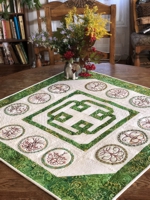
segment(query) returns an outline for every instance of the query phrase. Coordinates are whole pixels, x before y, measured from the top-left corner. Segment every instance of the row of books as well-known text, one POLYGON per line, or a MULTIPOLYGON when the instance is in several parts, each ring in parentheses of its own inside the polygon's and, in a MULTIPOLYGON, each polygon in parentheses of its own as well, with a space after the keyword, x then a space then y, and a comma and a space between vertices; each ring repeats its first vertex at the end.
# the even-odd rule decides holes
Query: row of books
POLYGON ((19 0, 7 0, 4 2, 0 3, 0 12, 5 12, 6 8, 8 12, 13 13, 21 13, 22 12, 21 1, 19 0))
POLYGON ((0 44, 0 64, 5 64, 9 65, 16 64, 28 64, 28 59, 24 46, 22 42, 18 43, 14 43, 2 42, 4 43, 0 44))
POLYGON ((18 40, 23 39, 21 40, 26 39, 24 23, 24 20, 22 15, 17 15, 19 16, 14 16, 8 20, 2 18, 0 21, 0 39, 20 39, 18 40))

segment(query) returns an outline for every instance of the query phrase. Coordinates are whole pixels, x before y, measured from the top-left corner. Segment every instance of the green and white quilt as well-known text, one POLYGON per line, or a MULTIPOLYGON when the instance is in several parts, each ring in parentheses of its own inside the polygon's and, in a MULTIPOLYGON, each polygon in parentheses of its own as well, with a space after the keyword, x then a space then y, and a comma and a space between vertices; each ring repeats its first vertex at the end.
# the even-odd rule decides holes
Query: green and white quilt
POLYGON ((101 74, 93 72, 91 78, 74 80, 65 80, 63 73, 57 75, 5 98, 0 101, 0 156, 1 160, 22 175, 56 198, 63 200, 108 200, 115 199, 150 166, 150 89, 101 74))

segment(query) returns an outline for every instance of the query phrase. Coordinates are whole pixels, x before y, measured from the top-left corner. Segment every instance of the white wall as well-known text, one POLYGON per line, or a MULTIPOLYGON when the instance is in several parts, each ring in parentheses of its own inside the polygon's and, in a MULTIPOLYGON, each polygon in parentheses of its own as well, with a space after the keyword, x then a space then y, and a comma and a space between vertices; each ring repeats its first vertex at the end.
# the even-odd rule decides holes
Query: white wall
MULTIPOLYGON (((125 59, 128 57, 129 53, 129 43, 130 39, 129 30, 129 4, 130 6, 129 0, 99 0, 100 2, 108 4, 116 4, 117 9, 116 20, 116 60, 121 59, 125 59)), ((101 41, 101 48, 105 50, 109 49, 108 48, 108 46, 106 42, 105 41, 101 41)))
MULTIPOLYGON (((116 4, 117 6, 116 26, 116 60, 121 59, 125 59, 128 57, 129 53, 129 42, 130 38, 129 33, 129 0, 98 0, 101 2, 107 4, 116 4)), ((38 30, 37 22, 37 18, 36 11, 32 11, 30 10, 28 14, 29 14, 29 21, 30 29, 30 33, 34 32, 38 30)), ((100 50, 108 51, 108 39, 102 39, 96 43, 96 48, 98 48, 100 50)), ((39 1, 43 4, 47 2, 47 0, 42 0, 39 1)), ((44 12, 41 12, 41 15, 44 16, 44 12)), ((61 0, 59 1, 63 2, 66 0, 61 0)), ((49 1, 56 1, 54 0, 48 0, 49 1)), ((43 27, 44 29, 44 26, 43 27)))

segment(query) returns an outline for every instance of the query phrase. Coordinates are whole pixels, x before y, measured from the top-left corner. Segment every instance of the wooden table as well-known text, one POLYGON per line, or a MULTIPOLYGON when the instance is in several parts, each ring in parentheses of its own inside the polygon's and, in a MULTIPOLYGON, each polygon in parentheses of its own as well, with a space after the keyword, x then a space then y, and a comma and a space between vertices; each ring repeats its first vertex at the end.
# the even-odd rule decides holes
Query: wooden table
MULTIPOLYGON (((27 180, 17 173, 1 162, 0 163, 0 200, 54 200, 54 198, 27 180)), ((60 72, 64 69, 62 65, 56 65, 54 66, 50 66, 26 70, 6 76, 0 78, 0 99, 7 96, 34 84, 60 72)), ((102 63, 97 66, 96 71, 114 77, 130 82, 142 85, 150 88, 150 69, 148 68, 137 67, 126 65, 119 64, 111 65, 107 63, 102 63)), ((146 173, 141 176, 136 182, 121 195, 117 200, 150 200, 150 168, 146 173)))

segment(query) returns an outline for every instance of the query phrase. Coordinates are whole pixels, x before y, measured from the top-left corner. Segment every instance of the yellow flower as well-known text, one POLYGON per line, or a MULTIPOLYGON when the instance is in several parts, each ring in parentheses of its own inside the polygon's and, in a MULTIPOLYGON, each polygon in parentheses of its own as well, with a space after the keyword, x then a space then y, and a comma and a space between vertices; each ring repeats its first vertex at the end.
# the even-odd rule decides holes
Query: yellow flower
MULTIPOLYGON (((74 24, 73 28, 79 31, 79 32, 81 31, 83 32, 85 28, 86 30, 86 36, 90 36, 92 37, 94 36, 97 40, 101 38, 105 35, 109 35, 109 34, 106 29, 106 24, 111 22, 107 21, 109 20, 103 18, 102 15, 104 13, 97 13, 98 9, 97 6, 92 7, 94 8, 89 8, 88 4, 87 6, 86 4, 83 15, 82 16, 77 14, 77 10, 75 6, 71 11, 70 11, 65 19, 66 23, 66 27, 68 28, 69 26, 74 24), (77 23, 74 22, 74 19, 75 15, 77 19, 77 23)), ((76 34, 76 31, 75 32, 76 34)))
POLYGON ((77 15, 77 11, 76 7, 73 7, 73 9, 69 11, 67 16, 65 17, 66 25, 67 29, 69 25, 74 22, 74 15, 77 15))

